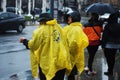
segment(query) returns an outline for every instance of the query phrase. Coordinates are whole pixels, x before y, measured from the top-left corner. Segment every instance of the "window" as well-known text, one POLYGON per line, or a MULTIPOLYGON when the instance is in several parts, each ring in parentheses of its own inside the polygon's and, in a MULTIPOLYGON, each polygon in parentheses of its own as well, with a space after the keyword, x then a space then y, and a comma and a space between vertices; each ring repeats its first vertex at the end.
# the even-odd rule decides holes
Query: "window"
POLYGON ((8 14, 6 13, 4 13, 0 15, 0 19, 7 19, 8 18, 8 14))

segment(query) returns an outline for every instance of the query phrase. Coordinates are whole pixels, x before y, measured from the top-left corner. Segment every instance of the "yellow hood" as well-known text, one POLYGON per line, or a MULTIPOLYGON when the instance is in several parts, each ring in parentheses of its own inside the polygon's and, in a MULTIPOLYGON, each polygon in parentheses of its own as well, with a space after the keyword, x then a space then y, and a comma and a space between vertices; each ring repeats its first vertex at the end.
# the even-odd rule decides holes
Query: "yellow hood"
POLYGON ((58 23, 57 22, 55 18, 54 20, 47 21, 46 24, 50 25, 54 25, 58 23))

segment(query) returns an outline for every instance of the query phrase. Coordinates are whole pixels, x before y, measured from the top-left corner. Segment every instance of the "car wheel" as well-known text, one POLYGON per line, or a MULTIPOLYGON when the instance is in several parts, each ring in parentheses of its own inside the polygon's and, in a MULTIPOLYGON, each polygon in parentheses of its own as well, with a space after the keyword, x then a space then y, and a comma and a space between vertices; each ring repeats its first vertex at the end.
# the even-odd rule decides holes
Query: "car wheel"
POLYGON ((21 33, 23 30, 23 26, 21 25, 19 25, 17 31, 19 33, 21 33))

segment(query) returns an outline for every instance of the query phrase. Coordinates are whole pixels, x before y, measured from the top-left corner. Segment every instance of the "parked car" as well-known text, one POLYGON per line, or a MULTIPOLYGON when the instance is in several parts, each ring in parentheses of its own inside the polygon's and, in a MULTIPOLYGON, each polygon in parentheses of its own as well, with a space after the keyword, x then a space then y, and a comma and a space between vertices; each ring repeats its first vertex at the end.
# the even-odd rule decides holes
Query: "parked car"
POLYGON ((17 30, 18 33, 21 33, 25 27, 25 22, 26 22, 25 18, 14 13, 10 12, 1 12, 0 15, 0 32, 3 32, 9 30, 17 30))
POLYGON ((17 13, 20 14, 18 13, 23 13, 22 8, 21 10, 15 7, 7 7, 6 10, 7 12, 11 12, 15 13, 17 9, 17 13))

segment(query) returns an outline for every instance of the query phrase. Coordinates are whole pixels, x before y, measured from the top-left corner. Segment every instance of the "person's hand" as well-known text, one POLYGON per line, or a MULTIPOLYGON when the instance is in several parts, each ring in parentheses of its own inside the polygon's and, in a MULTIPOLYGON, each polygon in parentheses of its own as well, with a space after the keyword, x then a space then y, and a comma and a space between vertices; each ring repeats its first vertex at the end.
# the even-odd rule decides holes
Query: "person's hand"
POLYGON ((20 44, 21 42, 22 44, 25 39, 25 37, 21 37, 19 41, 20 41, 20 44))

